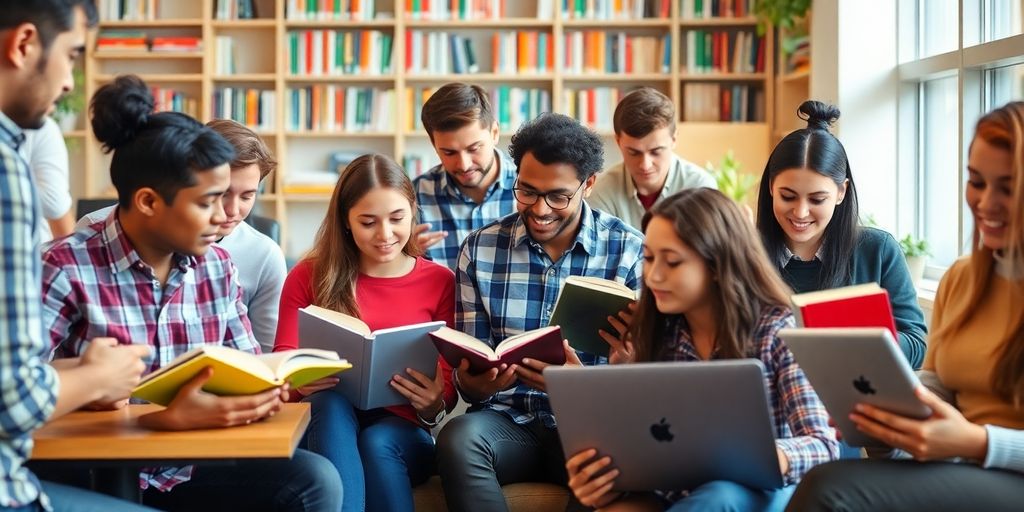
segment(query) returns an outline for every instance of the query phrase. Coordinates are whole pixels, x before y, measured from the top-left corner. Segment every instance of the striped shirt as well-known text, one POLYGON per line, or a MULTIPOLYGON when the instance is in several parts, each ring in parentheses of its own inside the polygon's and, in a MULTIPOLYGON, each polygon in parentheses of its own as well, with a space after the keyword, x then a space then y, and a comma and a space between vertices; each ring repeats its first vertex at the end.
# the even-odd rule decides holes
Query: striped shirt
MULTIPOLYGON (((617 218, 593 209, 583 202, 580 228, 574 243, 557 261, 552 261, 540 244, 531 239, 518 213, 507 216, 469 235, 460 252, 457 274, 456 328, 494 346, 508 337, 547 325, 562 284, 569 275, 598 277, 617 281, 636 291, 640 286, 642 258, 642 235, 617 218)), ((505 413, 519 425, 540 418, 548 428, 554 428, 556 423, 546 394, 519 383, 515 387, 499 392, 481 404, 474 405, 474 409, 487 408, 505 413)), ((585 364, 603 364, 607 360, 584 353, 577 353, 585 364)))
MULTIPOLYGON (((60 240, 48 248, 43 255, 43 327, 49 335, 56 357, 77 357, 84 351, 89 340, 98 337, 113 337, 123 344, 146 343, 153 347, 154 356, 148 363, 148 371, 157 370, 191 349, 205 345, 222 345, 257 354, 261 351, 252 334, 235 268, 226 251, 213 245, 204 256, 195 257, 176 254, 166 284, 162 286, 151 267, 142 260, 123 231, 115 209, 103 222, 93 225, 79 227, 74 235, 60 240)), ((163 492, 190 478, 192 467, 145 470, 140 477, 140 487, 145 488, 152 485, 163 492)))
MULTIPOLYGON (((803 475, 815 465, 837 459, 839 455, 839 445, 833 428, 828 425, 828 414, 788 347, 776 336, 780 329, 795 326, 794 318, 787 308, 769 307, 763 313, 754 331, 752 346, 748 357, 760 360, 765 368, 765 385, 772 413, 777 446, 789 459, 789 471, 783 477, 787 485, 798 483, 803 475)), ((683 316, 675 316, 667 320, 666 337, 660 359, 667 361, 701 361, 694 344, 688 326, 683 316)), ((710 359, 716 359, 717 346, 710 359)))
POLYGON ((39 255, 38 227, 41 221, 36 192, 28 165, 18 153, 18 148, 24 138, 22 130, 0 111, 0 248, 0 354, 0 508, 23 506, 37 501, 48 510, 49 505, 36 477, 22 465, 30 455, 33 444, 32 432, 43 425, 54 411, 58 394, 58 375, 46 361, 48 349, 41 335, 39 281, 41 273, 39 255))
POLYGON ((506 153, 495 148, 495 155, 499 176, 486 192, 483 202, 479 204, 464 193, 440 164, 414 180, 419 210, 419 221, 429 223, 431 231, 446 231, 449 235, 444 239, 426 250, 426 257, 455 271, 460 245, 471 232, 516 211, 513 189, 516 178, 516 164, 506 153))

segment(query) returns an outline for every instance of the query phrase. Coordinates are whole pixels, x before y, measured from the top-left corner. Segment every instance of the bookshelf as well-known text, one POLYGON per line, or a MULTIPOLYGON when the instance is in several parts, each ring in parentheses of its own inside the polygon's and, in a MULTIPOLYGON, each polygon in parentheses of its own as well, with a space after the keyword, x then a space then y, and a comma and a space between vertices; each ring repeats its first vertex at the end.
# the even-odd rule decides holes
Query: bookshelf
POLYGON ((776 121, 772 128, 772 142, 776 143, 792 131, 807 126, 796 115, 797 109, 802 102, 810 98, 810 80, 811 54, 809 29, 811 13, 805 17, 797 21, 791 29, 778 29, 777 71, 775 79, 776 100, 774 104, 776 121))
MULTIPOLYGON (((374 151, 390 155, 400 162, 418 159, 421 170, 437 163, 427 136, 417 125, 416 103, 422 104, 423 94, 453 80, 478 83, 497 97, 523 100, 526 110, 505 113, 499 146, 505 147, 520 121, 545 108, 582 118, 605 139, 607 164, 620 160, 611 131, 611 116, 617 99, 638 85, 652 86, 675 100, 682 125, 690 123, 684 107, 695 85, 710 89, 705 100, 721 104, 721 91, 749 91, 735 96, 748 104, 737 123, 721 123, 728 134, 730 126, 773 127, 775 76, 774 38, 770 32, 761 39, 762 65, 758 69, 726 68, 693 72, 687 51, 691 33, 720 33, 730 49, 716 58, 731 64, 737 57, 736 34, 756 34, 756 19, 745 14, 753 0, 723 0, 714 4, 731 10, 727 16, 694 15, 695 0, 648 0, 647 11, 639 0, 568 2, 564 0, 462 0, 454 13, 448 1, 399 0, 253 0, 253 19, 232 19, 219 0, 99 0, 101 12, 107 14, 91 37, 84 60, 87 96, 119 73, 137 73, 151 85, 171 90, 196 104, 203 123, 241 96, 259 104, 242 108, 279 159, 278 171, 267 178, 256 212, 280 220, 285 254, 293 259, 308 249, 330 199, 327 193, 285 194, 289 179, 311 170, 326 169, 329 154, 335 151, 362 153, 374 151), (195 36, 203 41, 198 51, 164 52, 96 50, 96 38, 109 31, 140 31, 151 37, 195 36), (351 97, 373 105, 355 125, 342 122, 298 123, 293 114, 302 94, 311 102, 314 89, 321 101, 330 93, 335 108, 351 97), (377 33, 369 48, 379 53, 384 38, 390 38, 390 66, 373 69, 344 69, 344 34, 377 33), (321 42, 323 51, 303 57, 336 58, 314 74, 292 65, 297 57, 292 40, 309 34, 321 42), (447 66, 424 70, 412 69, 413 53, 431 40, 446 50, 447 66), (110 19, 115 14, 110 2, 139 2, 154 7, 150 18, 125 21, 110 19), (578 42, 601 44, 604 51, 586 47, 573 55, 597 60, 583 69, 566 66, 562 58, 578 42), (344 14, 338 19, 310 8, 337 6, 344 14), (507 50, 495 52, 494 42, 503 35, 511 43, 507 50), (344 8, 359 4, 364 11, 345 17, 344 8), (391 119, 378 119, 382 107, 391 119), (407 12, 407 7, 420 6, 421 12, 407 12), (224 63, 230 53, 234 65, 224 63), (613 13, 616 4, 626 11, 613 13), (452 40, 461 42, 452 52, 452 40), (422 12, 424 4, 435 10, 422 12)), ((85 173, 79 197, 110 197, 113 193, 108 174, 109 160, 82 121, 85 173)), ((741 134, 750 132, 738 130, 734 145, 746 144, 741 134)), ((371 62, 384 64, 380 53, 371 62)), ((420 53, 430 59, 441 54, 420 53)))

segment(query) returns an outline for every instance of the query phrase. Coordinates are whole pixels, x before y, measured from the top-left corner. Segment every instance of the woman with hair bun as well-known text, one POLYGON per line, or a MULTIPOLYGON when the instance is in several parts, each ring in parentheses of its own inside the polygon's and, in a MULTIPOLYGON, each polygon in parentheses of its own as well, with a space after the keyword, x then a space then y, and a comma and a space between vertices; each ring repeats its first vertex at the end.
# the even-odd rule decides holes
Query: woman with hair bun
POLYGON ((830 127, 841 116, 837 107, 816 101, 806 101, 798 108, 799 116, 807 122, 807 127, 793 131, 779 142, 772 152, 761 178, 757 207, 757 226, 769 256, 778 268, 784 280, 797 293, 875 282, 888 291, 894 314, 900 348, 914 368, 920 367, 924 358, 926 327, 905 260, 895 239, 886 231, 859 225, 858 199, 849 161, 843 145, 830 131, 830 127))

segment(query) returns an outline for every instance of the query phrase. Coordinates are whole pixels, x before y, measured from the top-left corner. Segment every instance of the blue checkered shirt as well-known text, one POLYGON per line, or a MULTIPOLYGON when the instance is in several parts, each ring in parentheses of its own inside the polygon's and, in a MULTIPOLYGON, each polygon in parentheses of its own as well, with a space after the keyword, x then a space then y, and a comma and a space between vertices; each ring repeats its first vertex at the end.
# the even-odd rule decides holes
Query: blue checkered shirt
POLYGON ((0 361, 0 508, 24 506, 38 501, 47 510, 49 505, 36 478, 23 464, 29 457, 33 446, 32 433, 44 424, 54 411, 58 393, 58 379, 56 371, 47 363, 49 347, 44 340, 40 314, 42 302, 40 291, 41 265, 37 227, 41 221, 37 201, 37 195, 28 165, 18 153, 18 147, 24 139, 21 129, 0 111, 0 248, 0 361))
POLYGON ((461 244, 470 233, 505 216, 516 211, 513 189, 516 178, 516 164, 506 153, 495 148, 495 156, 499 165, 499 176, 488 190, 482 203, 478 204, 462 192, 455 181, 451 179, 440 164, 414 180, 419 210, 419 220, 430 224, 432 231, 447 231, 448 237, 426 250, 426 257, 455 271, 461 244))
MULTIPOLYGON (((765 371, 764 379, 775 431, 776 445, 789 459, 789 471, 783 476, 786 485, 797 484, 801 477, 815 465, 837 459, 839 455, 839 445, 833 428, 828 425, 828 413, 789 349, 777 335, 779 329, 795 327, 794 319, 788 308, 773 306, 764 310, 753 334, 753 343, 747 356, 762 361, 765 371)), ((688 325, 682 316, 674 316, 667 321, 665 342, 659 359, 669 361, 701 361, 694 344, 688 325)), ((666 496, 671 501, 674 494, 678 497, 686 494, 667 492, 666 496)), ((717 359, 717 347, 710 358, 717 359)))
MULTIPOLYGON (((540 245, 531 239, 518 213, 507 216, 469 235, 460 251, 456 276, 458 299, 456 303, 456 328, 494 346, 508 337, 547 325, 562 284, 569 275, 599 277, 620 282, 634 290, 640 287, 642 258, 642 234, 619 219, 591 208, 583 201, 580 228, 575 243, 554 263, 540 245)), ((505 413, 518 424, 529 423, 538 417, 549 429, 557 426, 546 394, 519 383, 512 388, 500 392, 472 409, 488 408, 505 413)), ((607 359, 579 352, 583 364, 605 364, 607 359)))

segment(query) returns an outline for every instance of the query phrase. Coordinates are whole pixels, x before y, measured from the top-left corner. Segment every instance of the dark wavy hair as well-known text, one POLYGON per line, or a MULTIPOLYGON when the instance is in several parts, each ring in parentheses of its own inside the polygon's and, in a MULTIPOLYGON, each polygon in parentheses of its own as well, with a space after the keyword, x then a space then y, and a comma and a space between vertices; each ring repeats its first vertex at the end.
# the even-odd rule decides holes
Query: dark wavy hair
POLYGON ((779 173, 792 169, 807 169, 829 178, 840 188, 847 181, 847 190, 842 203, 836 206, 834 215, 824 231, 822 246, 822 267, 819 281, 824 289, 848 285, 852 277, 852 262, 851 255, 860 236, 858 199, 846 151, 839 140, 829 131, 830 126, 841 116, 837 107, 816 101, 805 101, 798 109, 799 117, 807 121, 807 127, 793 131, 780 141, 771 153, 761 178, 757 207, 757 227, 769 256, 783 274, 786 235, 773 213, 772 183, 779 173))
POLYGON ((534 119, 523 124, 512 137, 509 151, 518 169, 525 154, 530 153, 542 164, 564 163, 575 167, 579 181, 585 181, 602 170, 603 162, 603 144, 596 134, 571 117, 555 113, 543 113, 534 119))
POLYGON ((186 115, 174 112, 153 113, 154 100, 145 82, 133 75, 122 75, 96 92, 90 103, 91 124, 96 137, 103 145, 104 152, 113 152, 110 168, 111 180, 118 193, 119 207, 129 209, 133 193, 142 188, 152 188, 170 205, 178 191, 197 184, 195 174, 229 163, 235 158, 235 150, 219 133, 186 115))

